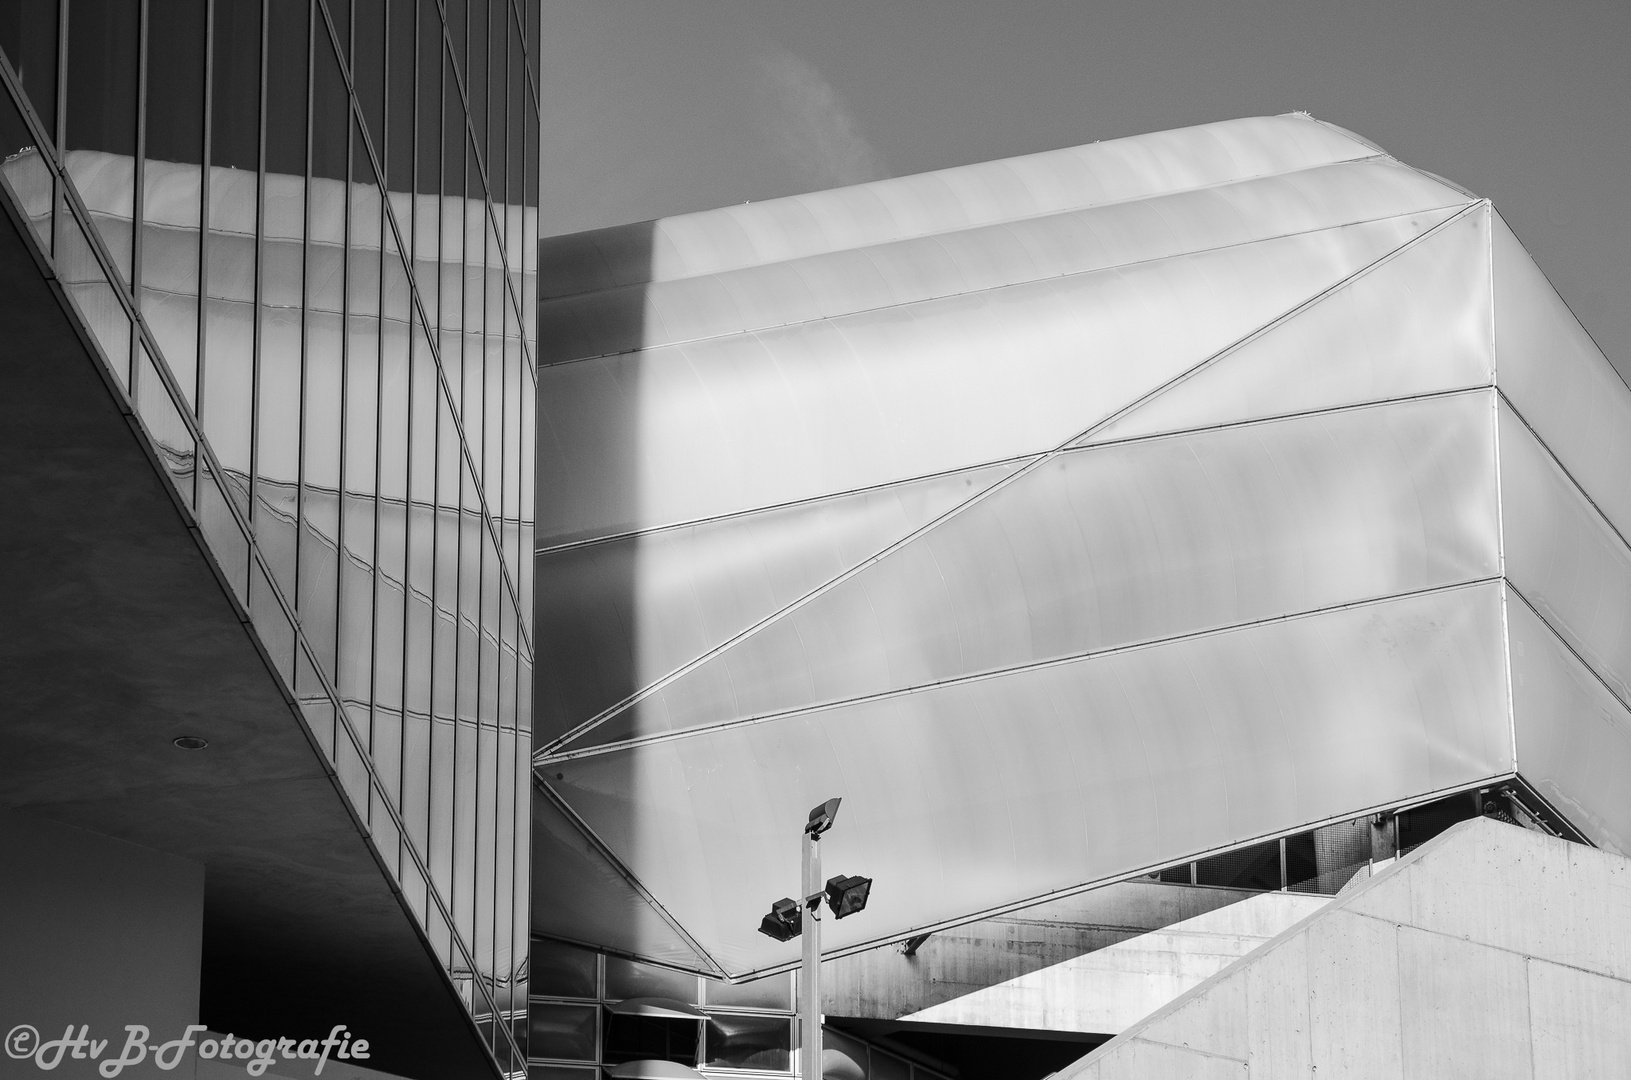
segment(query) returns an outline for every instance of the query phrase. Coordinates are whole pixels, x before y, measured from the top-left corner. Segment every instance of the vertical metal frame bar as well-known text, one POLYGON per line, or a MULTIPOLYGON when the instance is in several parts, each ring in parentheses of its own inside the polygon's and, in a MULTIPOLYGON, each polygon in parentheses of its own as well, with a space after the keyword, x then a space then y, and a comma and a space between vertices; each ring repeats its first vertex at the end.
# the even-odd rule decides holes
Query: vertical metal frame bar
MULTIPOLYGON (((200 431, 204 430, 206 402, 205 391, 207 359, 208 257, 210 242, 210 178, 212 154, 212 127, 214 96, 213 68, 215 11, 217 0, 205 0, 202 134, 199 201, 198 288, 195 335, 194 393, 195 413, 200 422, 200 431)), ((223 497, 231 499, 223 475, 215 478, 222 488, 223 497)), ((201 470, 195 468, 195 486, 201 484, 198 474, 201 470)))
MULTIPOLYGON (((262 0, 260 8, 260 34, 257 115, 256 183, 252 298, 250 401, 250 430, 248 476, 248 521, 254 538, 259 515, 257 510, 260 469, 262 340, 265 306, 264 283, 265 233, 265 206, 267 186, 267 102, 271 0, 262 0)), ((298 548, 298 532, 295 539, 298 548)))

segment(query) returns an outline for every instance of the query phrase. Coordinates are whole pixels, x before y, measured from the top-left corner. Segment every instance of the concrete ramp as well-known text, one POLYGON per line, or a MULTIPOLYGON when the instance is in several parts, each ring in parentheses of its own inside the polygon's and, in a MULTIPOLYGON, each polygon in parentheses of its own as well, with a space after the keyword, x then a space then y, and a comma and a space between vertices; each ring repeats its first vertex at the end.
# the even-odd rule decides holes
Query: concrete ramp
POLYGON ((1060 1079, 1156 1078, 1391 1077, 1563 1078, 1631 1076, 1631 860, 1484 818, 1459 824, 1055 1075, 1060 1079))
POLYGON ((933 1006, 902 1019, 919 1022, 1103 1034, 1117 1034, 1224 969, 1330 902, 1329 897, 1284 893, 1264 893, 933 1006))

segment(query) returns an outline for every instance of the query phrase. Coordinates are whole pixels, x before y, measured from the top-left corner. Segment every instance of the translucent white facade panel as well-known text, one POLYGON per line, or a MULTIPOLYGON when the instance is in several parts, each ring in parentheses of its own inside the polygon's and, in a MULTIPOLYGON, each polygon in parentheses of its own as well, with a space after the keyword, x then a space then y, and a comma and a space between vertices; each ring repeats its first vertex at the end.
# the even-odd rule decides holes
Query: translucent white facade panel
POLYGON ((823 940, 838 949, 1180 859, 1208 850, 1506 772, 1512 768, 1498 583, 1485 583, 1253 626, 627 748, 551 763, 546 779, 726 970, 739 974, 797 960, 798 942, 778 943, 755 932, 767 903, 796 888, 799 852, 786 827, 824 797, 844 797, 842 825, 823 842, 824 865, 833 873, 866 873, 877 878, 865 916, 829 924, 823 940))
POLYGON ((540 369, 539 542, 654 527, 850 490, 1051 449, 1076 439, 1102 420, 1387 254, 1436 223, 1428 215, 1408 215, 767 331, 540 369))
POLYGON ((673 679, 584 739, 596 743, 874 695, 1136 643, 1498 575, 1491 394, 1486 391, 1228 428, 1068 453, 1037 462, 912 540, 673 679))
POLYGON ((1382 156, 1380 150, 1347 132, 1303 114, 1239 119, 817 192, 553 239, 543 249, 539 267, 541 295, 556 296, 723 271, 882 242, 1220 184, 1253 177, 1288 173, 1332 163, 1382 156))
POLYGON ((1623 701, 1631 701, 1631 549, 1505 404, 1500 411, 1501 489, 1506 576, 1534 609, 1623 701))
POLYGON ((1475 205, 1250 340, 1095 431, 1082 442, 1101 442, 1381 400, 1402 398, 1489 384, 1493 377, 1493 346, 1489 313, 1489 209, 1475 205))
POLYGON ((1631 534, 1631 392, 1504 223, 1497 215, 1493 223, 1494 324, 1498 350, 1496 378, 1502 392, 1624 537, 1631 534))
POLYGON ((1378 160, 1258 178, 1152 198, 817 254, 778 263, 544 300, 539 307, 545 330, 542 360, 552 362, 618 353, 918 302, 1355 223, 1416 210, 1432 219, 1446 206, 1466 206, 1467 196, 1392 161, 1378 160))
POLYGON ((724 644, 891 547, 1021 467, 1013 462, 695 524, 540 552, 537 566, 551 582, 551 602, 541 609, 536 649, 548 659, 538 667, 536 731, 548 740, 620 705, 635 693, 724 644))
POLYGON ((1518 596, 1510 596, 1507 607, 1516 751, 1523 779, 1564 814, 1592 842, 1623 854, 1631 851, 1631 799, 1627 799, 1627 777, 1631 777, 1631 711, 1518 596))
POLYGON ((797 949, 754 933, 769 902, 796 889, 797 829, 814 803, 841 795, 845 818, 823 843, 829 869, 876 878, 867 911, 828 930, 829 947, 849 950, 1296 830, 1520 775, 1593 838, 1618 844, 1631 822, 1617 729, 1587 722, 1631 701, 1631 396, 1484 201, 1403 165, 1353 136, 1299 115, 1196 128, 549 240, 539 271, 552 340, 539 376, 540 739, 535 774, 582 836, 653 913, 648 935, 601 929, 588 899, 538 925, 700 970, 740 975, 790 963, 797 949), (1509 670, 1507 617, 1521 606, 1575 666, 1509 670))

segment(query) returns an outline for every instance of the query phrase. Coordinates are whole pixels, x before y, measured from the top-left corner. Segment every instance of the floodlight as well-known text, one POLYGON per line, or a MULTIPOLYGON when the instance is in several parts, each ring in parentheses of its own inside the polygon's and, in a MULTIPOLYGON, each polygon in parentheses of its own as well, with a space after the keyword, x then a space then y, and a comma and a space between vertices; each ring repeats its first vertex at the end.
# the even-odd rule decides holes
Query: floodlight
POLYGON ((828 905, 836 918, 841 919, 865 909, 873 879, 860 876, 836 876, 826 881, 826 893, 828 905))
POLYGON ((810 810, 809 819, 804 831, 812 836, 817 837, 832 827, 841 799, 833 798, 810 810))
POLYGON ((791 898, 784 898, 774 903, 770 912, 763 917, 758 931, 779 941, 788 941, 802 932, 803 907, 791 898))

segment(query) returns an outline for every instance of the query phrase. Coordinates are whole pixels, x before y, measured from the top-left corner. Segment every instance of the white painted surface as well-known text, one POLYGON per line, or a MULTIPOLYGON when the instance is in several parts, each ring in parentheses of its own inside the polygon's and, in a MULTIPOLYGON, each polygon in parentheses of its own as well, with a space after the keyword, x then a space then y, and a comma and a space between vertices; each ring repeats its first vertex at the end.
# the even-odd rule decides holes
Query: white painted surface
POLYGON ((1097 1033, 1117 1033, 1224 969, 1303 918, 1322 910, 1329 898, 1285 893, 1265 893, 1105 948, 1014 978, 904 1017, 911 1021, 1097 1033))

